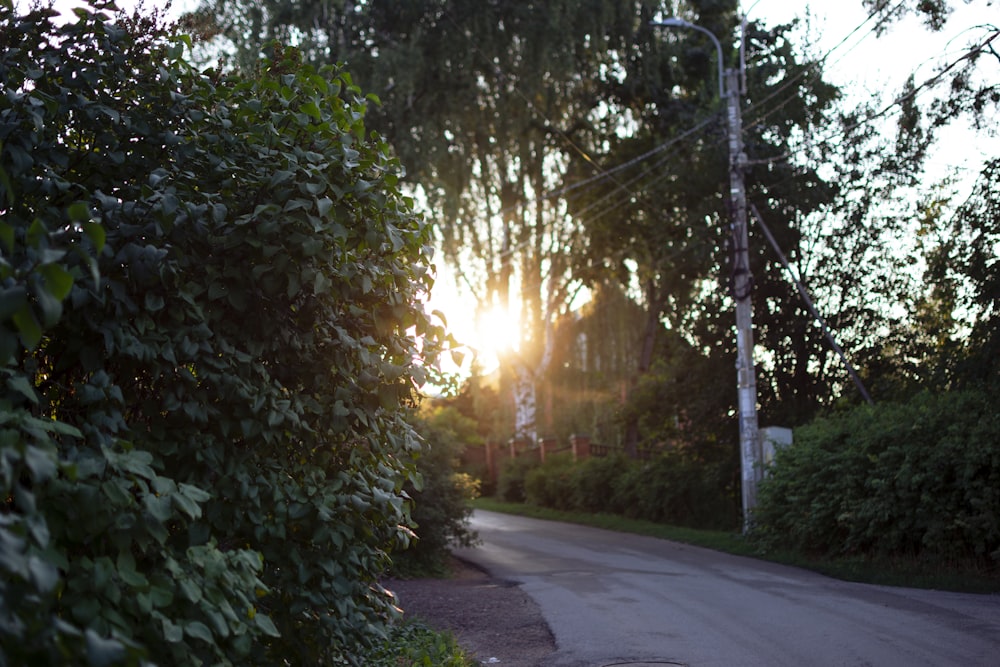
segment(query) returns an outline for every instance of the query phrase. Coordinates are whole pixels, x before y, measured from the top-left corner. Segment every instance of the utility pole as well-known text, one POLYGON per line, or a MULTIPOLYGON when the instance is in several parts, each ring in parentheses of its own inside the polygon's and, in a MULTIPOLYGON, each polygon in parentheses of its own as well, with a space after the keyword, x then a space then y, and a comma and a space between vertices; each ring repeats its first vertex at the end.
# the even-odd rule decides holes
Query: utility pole
POLYGON ((741 112, 739 104, 740 72, 736 67, 724 71, 722 46, 715 34, 703 27, 678 18, 669 18, 654 22, 650 25, 665 27, 679 27, 699 31, 711 39, 717 50, 720 98, 726 100, 729 159, 730 191, 732 222, 733 263, 730 283, 732 296, 735 302, 737 355, 736 365, 737 377, 743 523, 744 533, 749 529, 750 514, 756 503, 757 488, 763 474, 763 457, 758 426, 756 381, 753 351, 752 304, 750 298, 753 282, 749 264, 747 214, 744 175, 747 159, 743 149, 741 112))
POLYGON ((747 216, 747 206, 744 181, 744 171, 747 161, 742 142, 742 124, 739 103, 739 71, 734 68, 726 71, 727 122, 730 166, 730 197, 732 208, 732 226, 733 262, 731 278, 731 294, 735 302, 737 355, 736 365, 737 375, 739 428, 741 457, 742 497, 744 532, 749 528, 750 512, 756 505, 757 486, 762 476, 762 453, 759 434, 755 369, 753 355, 752 302, 750 298, 753 284, 749 263, 747 216))

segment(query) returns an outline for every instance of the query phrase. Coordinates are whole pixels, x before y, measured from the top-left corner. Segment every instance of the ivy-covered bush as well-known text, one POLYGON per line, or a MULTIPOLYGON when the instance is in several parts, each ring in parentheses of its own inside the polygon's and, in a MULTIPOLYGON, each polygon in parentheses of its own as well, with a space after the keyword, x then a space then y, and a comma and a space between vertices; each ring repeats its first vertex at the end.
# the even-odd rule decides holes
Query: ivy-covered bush
POLYGON ((858 407, 854 411, 819 420, 795 431, 795 445, 779 452, 774 465, 760 489, 758 506, 754 514, 754 537, 765 547, 789 547, 809 552, 915 558, 934 564, 973 563, 993 569, 1000 560, 1000 417, 993 396, 982 390, 919 395, 908 403, 858 407))
POLYGON ((57 27, 46 9, 17 15, 8 1, 0 4, 0 524, 0 664, 62 665, 79 664, 311 664, 352 661, 356 645, 374 643, 392 612, 392 599, 377 583, 392 550, 408 543, 402 486, 413 467, 404 465, 416 443, 404 411, 441 334, 418 304, 431 285, 428 230, 396 188, 400 168, 381 139, 364 133, 365 99, 344 72, 306 68, 279 46, 257 79, 240 79, 193 71, 182 58, 183 41, 170 40, 154 19, 109 19, 110 3, 77 10, 77 20, 57 27))

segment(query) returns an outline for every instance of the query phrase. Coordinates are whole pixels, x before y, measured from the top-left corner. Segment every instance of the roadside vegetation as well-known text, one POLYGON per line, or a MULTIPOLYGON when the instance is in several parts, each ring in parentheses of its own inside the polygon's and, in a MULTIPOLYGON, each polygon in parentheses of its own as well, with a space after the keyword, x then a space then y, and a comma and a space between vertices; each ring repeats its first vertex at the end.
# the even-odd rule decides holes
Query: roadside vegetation
POLYGON ((386 640, 362 656, 361 663, 365 667, 477 667, 481 664, 471 657, 459 646, 451 633, 435 631, 418 622, 407 622, 392 627, 386 640))
POLYGON ((1000 441, 1000 422, 990 393, 977 389, 935 395, 921 394, 906 403, 859 407, 822 418, 795 431, 795 445, 779 452, 762 485, 749 532, 743 535, 732 509, 738 489, 706 486, 697 482, 705 467, 684 468, 665 455, 647 462, 607 458, 588 459, 575 465, 565 457, 529 466, 516 460, 508 462, 499 481, 497 499, 480 498, 474 506, 643 534, 812 569, 838 578, 871 583, 982 592, 1000 591, 1000 456, 995 443, 1000 441), (714 517, 705 513, 728 495, 730 511, 714 517), (662 466, 676 475, 665 479, 655 473, 662 466), (718 517, 728 520, 728 529, 719 529, 718 517))
MULTIPOLYGON (((253 75, 198 72, 183 57, 188 41, 162 28, 155 17, 118 17, 91 5, 60 25, 45 8, 18 14, 4 1, 0 11, 0 455, 0 665, 178 665, 371 664, 365 656, 379 649, 386 664, 464 664, 454 641, 418 626, 401 626, 393 598, 379 584, 394 555, 414 542, 407 486, 436 490, 439 467, 416 464, 422 441, 410 422, 423 383, 446 336, 420 304, 431 286, 429 227, 396 187, 402 168, 382 139, 364 127, 368 99, 342 69, 305 66, 295 51, 275 45, 253 75)), ((454 523, 442 522, 442 534, 455 535, 454 523)))

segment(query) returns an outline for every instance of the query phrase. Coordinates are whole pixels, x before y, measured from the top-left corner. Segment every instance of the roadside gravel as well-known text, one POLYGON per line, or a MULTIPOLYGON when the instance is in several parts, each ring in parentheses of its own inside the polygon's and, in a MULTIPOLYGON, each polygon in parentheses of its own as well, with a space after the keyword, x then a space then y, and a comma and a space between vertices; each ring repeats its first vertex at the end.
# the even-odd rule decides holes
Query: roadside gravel
POLYGON ((552 635, 535 602, 517 586, 511 582, 491 578, 488 574, 472 565, 456 558, 452 562, 452 577, 443 579, 395 579, 384 582, 385 587, 394 592, 406 618, 417 618, 434 629, 453 633, 461 646, 482 664, 506 667, 542 667, 547 664, 546 658, 557 649, 552 635))

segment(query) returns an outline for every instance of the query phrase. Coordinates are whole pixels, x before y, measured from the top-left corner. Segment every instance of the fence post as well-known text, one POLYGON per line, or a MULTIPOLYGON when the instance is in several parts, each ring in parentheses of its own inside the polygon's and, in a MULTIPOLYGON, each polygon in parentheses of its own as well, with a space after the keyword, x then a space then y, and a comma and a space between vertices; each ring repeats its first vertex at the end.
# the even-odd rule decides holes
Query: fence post
POLYGON ((523 438, 512 438, 509 441, 510 455, 513 459, 519 456, 528 448, 529 441, 523 438))
POLYGON ((544 463, 546 459, 547 454, 555 450, 556 449, 557 441, 555 437, 545 437, 540 440, 540 462, 544 463))
POLYGON ((573 456, 575 462, 590 457, 590 440, 589 436, 582 434, 574 434, 570 436, 570 443, 572 448, 573 456))

